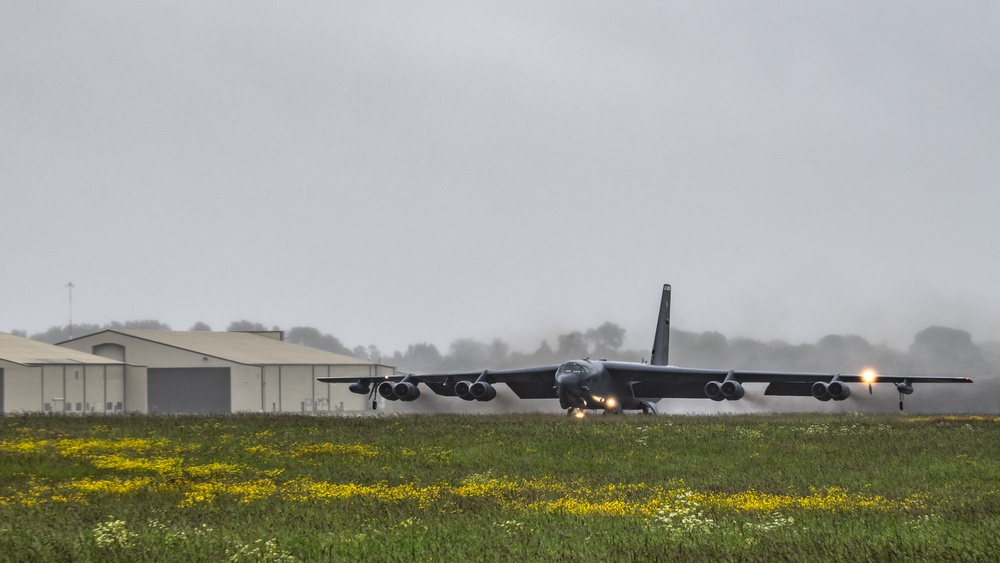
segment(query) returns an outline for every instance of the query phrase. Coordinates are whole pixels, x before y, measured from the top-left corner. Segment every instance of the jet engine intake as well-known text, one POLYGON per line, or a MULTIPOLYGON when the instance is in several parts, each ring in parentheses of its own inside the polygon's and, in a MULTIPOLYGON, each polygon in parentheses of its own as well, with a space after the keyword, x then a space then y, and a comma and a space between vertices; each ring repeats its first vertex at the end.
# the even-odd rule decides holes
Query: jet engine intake
POLYGON ((475 400, 483 402, 493 400, 496 396, 496 390, 490 383, 483 381, 477 381, 470 386, 470 393, 475 400))
POLYGON ((842 401, 848 398, 851 394, 850 389, 844 382, 836 380, 829 383, 823 382, 817 382, 812 385, 811 390, 814 397, 821 401, 830 401, 828 400, 842 401))
POLYGON ((902 394, 908 395, 913 393, 913 388, 911 384, 907 381, 903 381, 896 384, 897 391, 902 394))
POLYGON ((849 387, 843 381, 833 381, 827 385, 827 391, 832 399, 836 401, 841 401, 847 399, 850 395, 851 392, 849 387))
POLYGON ((472 395, 471 390, 472 382, 463 380, 457 382, 454 387, 455 392, 457 396, 464 400, 469 401, 477 399, 472 395))
POLYGON ((824 382, 817 382, 812 385, 811 390, 813 396, 817 399, 821 401, 828 401, 832 398, 829 392, 829 385, 824 382))
POLYGON ((705 385, 705 392, 706 396, 714 401, 720 401, 725 400, 726 397, 722 394, 722 383, 717 381, 711 381, 705 385))
POLYGON ((420 395, 420 391, 416 384, 404 381, 396 384, 393 389, 393 393, 397 399, 408 402, 417 399, 420 395))
POLYGON ((388 381, 384 381, 378 385, 377 390, 378 394, 383 398, 387 400, 396 400, 398 399, 394 391, 395 383, 388 381))
POLYGON ((733 401, 741 399, 745 393, 743 386, 738 382, 734 380, 725 380, 720 387, 720 391, 723 397, 728 400, 733 400, 733 401))

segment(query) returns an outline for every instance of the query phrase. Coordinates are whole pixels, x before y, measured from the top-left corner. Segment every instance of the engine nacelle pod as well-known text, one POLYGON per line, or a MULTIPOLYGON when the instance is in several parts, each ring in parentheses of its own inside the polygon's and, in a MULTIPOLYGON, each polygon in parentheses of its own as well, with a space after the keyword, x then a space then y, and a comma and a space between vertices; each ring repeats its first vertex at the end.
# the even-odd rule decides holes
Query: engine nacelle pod
POLYGON ((475 400, 475 397, 472 395, 471 390, 472 382, 462 380, 464 381, 459 381, 455 384, 454 389, 457 396, 464 400, 469 401, 475 400))
POLYGON ((348 388, 352 393, 361 394, 368 394, 370 391, 370 381, 358 381, 358 382, 351 384, 348 388))
POLYGON ((478 401, 490 401, 496 397, 496 390, 492 385, 484 381, 476 381, 470 388, 470 394, 478 401))
POLYGON ((725 400, 725 396, 723 395, 721 389, 722 383, 717 381, 711 381, 705 385, 705 393, 707 397, 715 401, 720 401, 725 400))
POLYGON ((378 394, 383 398, 387 400, 397 400, 397 397, 394 391, 396 384, 390 381, 383 381, 378 385, 377 390, 378 394))
POLYGON ((400 401, 412 401, 416 399, 420 396, 420 391, 416 384, 404 381, 396 384, 393 389, 394 394, 400 401))
POLYGON ((896 383, 896 387, 899 393, 908 395, 913 393, 913 386, 907 381, 896 383))
POLYGON ((851 393, 850 389, 843 381, 833 381, 827 385, 827 391, 830 396, 830 398, 836 401, 842 401, 848 398, 851 393))
POLYGON ((821 401, 828 401, 832 398, 829 392, 829 384, 822 382, 817 382, 812 385, 811 390, 813 396, 817 399, 821 401))
POLYGON ((727 380, 722 383, 720 387, 720 391, 723 397, 728 400, 739 400, 744 396, 745 392, 744 388, 739 382, 732 380, 727 380))

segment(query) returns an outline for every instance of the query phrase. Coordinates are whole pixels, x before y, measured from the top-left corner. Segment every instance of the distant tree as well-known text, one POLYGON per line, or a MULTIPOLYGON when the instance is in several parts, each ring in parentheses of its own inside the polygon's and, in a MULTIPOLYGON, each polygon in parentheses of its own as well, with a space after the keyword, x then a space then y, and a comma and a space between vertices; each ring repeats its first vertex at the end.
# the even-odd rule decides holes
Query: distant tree
POLYGON ((367 349, 363 346, 359 345, 351 349, 350 355, 356 358, 361 359, 368 360, 369 358, 367 349))
POLYGON ((285 336, 285 340, 289 342, 324 350, 335 353, 348 355, 352 353, 339 339, 329 334, 321 333, 318 329, 311 327, 293 327, 286 332, 285 336))
POLYGON ((982 354, 987 364, 989 373, 995 375, 1000 375, 1000 342, 986 342, 979 345, 982 354))
POLYGON ((737 338, 730 342, 730 361, 732 365, 737 366, 742 369, 781 369, 774 366, 768 366, 767 361, 769 354, 768 347, 763 343, 759 341, 747 338, 737 338))
POLYGON ((534 362, 547 364, 556 361, 556 355, 546 340, 543 340, 536 351, 531 355, 534 362))
POLYGON ((491 342, 487 351, 488 363, 496 368, 508 367, 507 366, 510 354, 510 347, 506 342, 498 338, 491 342))
MULTIPOLYGON (((762 345, 763 355, 762 368, 775 370, 798 371, 810 371, 815 369, 815 346, 808 344, 795 345, 782 341, 772 341, 762 345)), ((830 367, 818 369, 822 371, 828 371, 830 367)))
POLYGON ((399 367, 407 370, 418 371, 438 371, 444 367, 444 360, 437 347, 432 344, 424 343, 415 344, 409 345, 405 353, 401 354, 397 352, 393 359, 394 363, 399 367))
POLYGON ((986 366, 986 361, 979 347, 972 340, 969 332, 962 330, 936 326, 922 330, 916 335, 914 343, 911 347, 908 356, 912 371, 943 374, 966 375, 973 373, 984 373, 986 366))
POLYGON ((587 330, 583 338, 592 345, 595 354, 602 355, 607 355, 619 349, 624 342, 625 330, 615 323, 610 322, 606 322, 597 327, 587 330))
POLYGON ((124 323, 116 322, 109 323, 106 328, 116 330, 122 329, 125 330, 171 330, 169 325, 156 320, 148 319, 150 320, 141 320, 125 321, 124 323))
POLYGON ((230 323, 226 330, 229 332, 250 331, 265 331, 269 330, 265 325, 245 320, 238 321, 235 321, 230 323))
POLYGON ((587 344, 583 334, 577 330, 568 334, 558 335, 558 345, 557 352, 561 359, 579 358, 584 357, 589 355, 587 344))
POLYGON ((541 361, 536 359, 535 355, 517 351, 513 351, 507 356, 507 360, 503 367, 510 368, 530 367, 548 363, 552 360, 545 360, 541 361))
POLYGON ((17 329, 13 329, 10 333, 10 334, 24 338, 27 338, 28 336, 27 332, 25 330, 17 329))
POLYGON ((31 335, 31 339, 54 344, 66 341, 72 338, 76 338, 99 332, 104 329, 100 325, 92 324, 82 323, 80 324, 74 324, 71 329, 69 325, 60 327, 54 326, 44 332, 31 335))
POLYGON ((729 343, 725 336, 717 332, 691 333, 674 329, 671 341, 669 362, 692 367, 717 368, 728 365, 730 356, 729 343))
POLYGON ((462 370, 485 369, 488 367, 489 359, 489 346, 483 343, 470 339, 460 339, 453 342, 450 346, 449 352, 445 359, 446 370, 462 370))
POLYGON ((189 328, 189 331, 212 331, 211 327, 207 324, 202 321, 197 322, 189 328))
POLYGON ((860 336, 851 336, 829 335, 820 339, 817 343, 812 354, 814 362, 809 368, 820 369, 827 371, 860 371, 874 361, 874 347, 860 336))
POLYGON ((312 327, 295 326, 288 330, 285 336, 286 341, 293 343, 309 346, 321 340, 323 336, 321 332, 317 329, 312 327))

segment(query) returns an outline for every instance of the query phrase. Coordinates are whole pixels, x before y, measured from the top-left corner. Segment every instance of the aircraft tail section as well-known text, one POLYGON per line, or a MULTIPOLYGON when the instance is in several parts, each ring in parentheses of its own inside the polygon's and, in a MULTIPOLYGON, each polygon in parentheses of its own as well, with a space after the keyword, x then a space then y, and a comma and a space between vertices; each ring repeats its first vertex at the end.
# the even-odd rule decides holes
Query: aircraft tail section
POLYGON ((650 364, 655 365, 668 365, 670 321, 670 309, 671 287, 669 284, 664 284, 663 289, 656 328, 654 336, 654 341, 651 355, 650 364))

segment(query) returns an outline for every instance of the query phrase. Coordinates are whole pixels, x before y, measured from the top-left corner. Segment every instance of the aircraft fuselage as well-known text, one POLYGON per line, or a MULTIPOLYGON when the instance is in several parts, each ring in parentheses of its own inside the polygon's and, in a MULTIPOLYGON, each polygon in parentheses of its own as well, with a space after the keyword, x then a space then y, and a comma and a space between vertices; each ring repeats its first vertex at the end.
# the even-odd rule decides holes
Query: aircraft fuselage
POLYGON ((555 385, 561 408, 566 409, 574 408, 583 409, 614 409, 618 408, 633 409, 641 408, 640 402, 633 397, 630 386, 616 383, 601 361, 594 361, 586 359, 565 362, 558 368, 555 379, 555 385))

